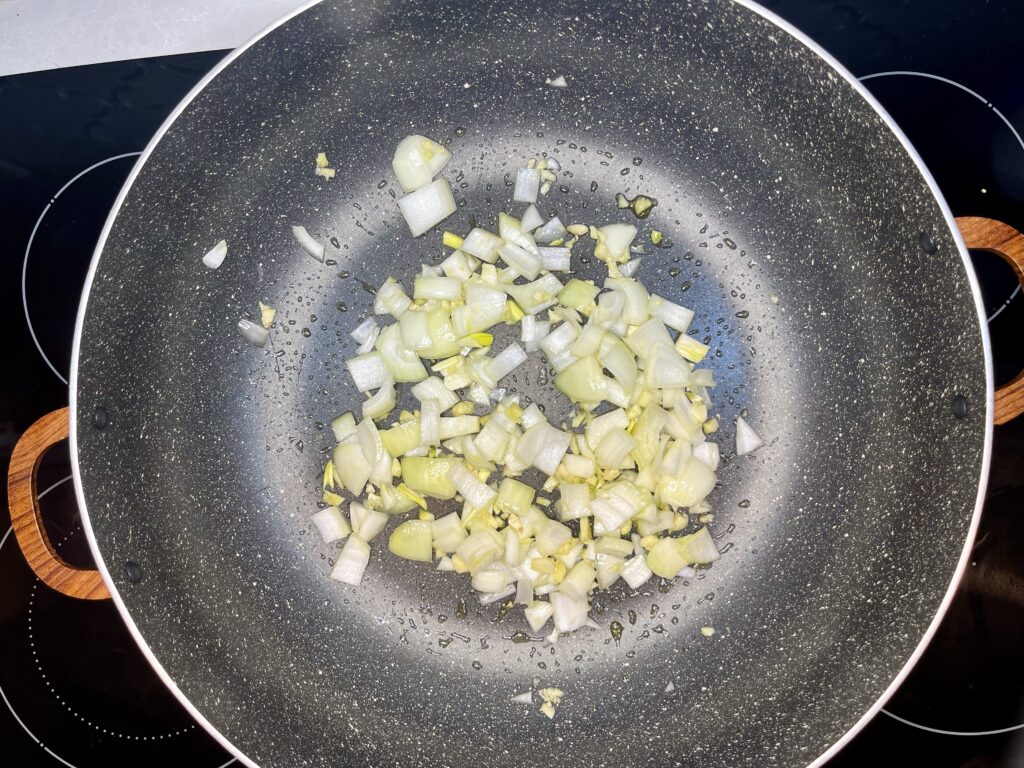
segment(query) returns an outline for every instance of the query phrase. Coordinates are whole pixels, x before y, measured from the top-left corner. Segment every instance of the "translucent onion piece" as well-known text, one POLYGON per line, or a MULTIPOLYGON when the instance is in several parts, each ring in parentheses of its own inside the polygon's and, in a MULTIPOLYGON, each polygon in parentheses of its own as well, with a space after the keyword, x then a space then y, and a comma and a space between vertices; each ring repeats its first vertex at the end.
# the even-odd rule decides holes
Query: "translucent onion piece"
POLYGON ((324 542, 329 543, 343 539, 351 533, 351 529, 342 512, 337 506, 330 506, 317 512, 311 517, 311 521, 317 529, 324 542))
POLYGON ((736 453, 741 456, 746 455, 755 451, 764 446, 764 442, 761 438, 740 415, 736 420, 736 453))
POLYGON ((320 262, 324 262, 325 252, 325 247, 313 238, 303 226, 295 224, 292 228, 293 235, 302 248, 311 256, 320 262))
POLYGON ((220 267, 226 257, 227 251, 227 245, 226 240, 221 240, 216 244, 203 256, 202 260, 205 266, 211 269, 216 269, 220 267))
POLYGON ((457 207, 449 184, 445 179, 441 178, 398 199, 399 208, 413 236, 419 236, 434 227, 454 212, 457 207))
POLYGON ((370 549, 368 544, 356 536, 350 536, 341 551, 331 573, 331 578, 341 582, 355 586, 359 585, 369 560, 370 549))
POLYGON ((543 218, 538 211, 535 205, 532 204, 528 206, 521 219, 520 224, 521 231, 526 232, 531 232, 539 227, 543 222, 543 218))
POLYGON ((419 135, 410 135, 403 139, 396 148, 392 161, 393 170, 404 192, 411 192, 426 186, 443 168, 451 158, 450 152, 438 143, 419 135))
POLYGON ((269 337, 269 330, 247 319, 241 319, 237 326, 242 336, 248 341, 255 346, 261 348, 265 345, 269 337))
POLYGON ((513 194, 513 200, 518 202, 535 203, 537 200, 540 184, 540 173, 538 169, 534 168, 524 168, 517 171, 516 179, 513 194))

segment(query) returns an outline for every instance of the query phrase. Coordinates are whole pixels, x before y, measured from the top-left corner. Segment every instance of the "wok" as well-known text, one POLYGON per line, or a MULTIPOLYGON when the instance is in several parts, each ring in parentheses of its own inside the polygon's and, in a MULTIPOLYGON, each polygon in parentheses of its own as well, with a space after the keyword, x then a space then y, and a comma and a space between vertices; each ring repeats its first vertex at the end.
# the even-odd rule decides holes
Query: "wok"
MULTIPOLYGON (((754 4, 712 0, 612 3, 421 0, 354 5, 329 0, 296 13, 233 54, 188 96, 140 158, 100 238, 81 305, 71 379, 71 445, 80 510, 100 571, 73 570, 52 553, 39 519, 32 474, 41 451, 68 432, 62 411, 38 421, 19 445, 9 480, 18 539, 41 579, 78 598, 113 597, 145 654, 192 714, 248 766, 384 765, 819 766, 878 710, 918 657, 950 599, 975 531, 986 478, 993 418, 1008 419, 1021 409, 1020 380, 994 401, 988 343, 975 279, 953 218, 917 155, 871 95, 812 42, 754 4), (370 290, 390 274, 408 283, 419 263, 441 255, 437 233, 412 240, 398 214, 389 155, 408 132, 447 143, 455 156, 447 169, 460 206, 445 227, 493 226, 517 167, 533 155, 557 158, 563 171, 541 207, 569 221, 622 221, 614 193, 657 198, 650 222, 673 241, 643 261, 639 275, 653 290, 695 309, 701 337, 710 338, 724 453, 730 459, 734 417, 742 410, 770 444, 750 458, 728 460, 712 498, 721 561, 692 578, 630 591, 621 584, 595 602, 599 630, 519 643, 522 614, 477 605, 466 580, 394 558, 377 545, 361 589, 346 588, 326 578, 335 549, 309 535, 332 418, 360 403, 342 363, 354 350, 347 333, 372 309, 370 290), (271 344, 258 351, 233 328, 260 300, 279 309, 271 344), (566 695, 553 721, 509 700, 529 687, 558 686, 566 695), (327 265, 309 259, 292 239, 290 224, 300 223, 329 247, 327 265), (199 256, 224 237, 230 254, 220 270, 205 270, 199 256), (339 175, 328 183, 311 172, 317 151, 326 151, 339 175), (566 89, 544 87, 557 74, 569 80, 566 89), (619 642, 607 630, 614 619, 625 626, 619 642)), ((1021 261, 1021 236, 1001 224, 965 220, 972 243, 1021 261)), ((533 368, 515 386, 556 418, 563 405, 533 368)), ((573 258, 578 277, 599 278, 601 270, 580 253, 573 258)))

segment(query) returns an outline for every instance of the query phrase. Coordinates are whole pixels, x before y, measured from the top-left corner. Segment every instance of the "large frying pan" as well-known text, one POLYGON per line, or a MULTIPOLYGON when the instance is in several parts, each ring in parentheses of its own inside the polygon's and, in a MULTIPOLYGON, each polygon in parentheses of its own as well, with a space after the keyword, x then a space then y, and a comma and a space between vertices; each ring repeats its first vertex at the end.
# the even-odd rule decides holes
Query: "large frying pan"
MULTIPOLYGON (((875 713, 920 653, 947 605, 973 535, 985 483, 994 406, 987 337, 965 245, 921 160, 869 94, 813 43, 754 5, 722 1, 609 3, 427 0, 349 5, 338 0, 298 12, 229 58, 178 107, 136 166, 101 237, 80 312, 72 373, 71 442, 81 512, 102 575, 68 569, 41 543, 32 504, 31 472, 40 446, 59 438, 67 421, 52 415, 23 439, 11 476, 19 539, 44 581, 82 597, 112 596, 151 662, 191 712, 248 766, 404 765, 819 766, 875 713), (545 204, 568 220, 613 220, 615 192, 657 197, 652 222, 675 242, 641 266, 644 282, 697 310, 698 326, 713 340, 723 446, 731 445, 733 417, 743 408, 771 444, 748 460, 729 461, 713 499, 722 560, 693 579, 600 598, 599 629, 550 642, 511 642, 523 619, 468 600, 468 582, 376 551, 362 589, 345 588, 326 578, 335 551, 308 536, 329 418, 358 404, 341 361, 353 351, 347 333, 372 306, 367 289, 391 273, 408 280, 419 261, 440 253, 437 236, 411 240, 396 209, 389 153, 411 131, 440 138, 455 154, 447 173, 462 204, 447 226, 463 232, 474 215, 486 225, 509 200, 508 175, 526 158, 548 152, 565 170, 545 204), (233 327, 262 300, 280 310, 272 344, 259 351, 245 344, 233 327), (561 687, 566 696, 553 722, 509 700, 533 684, 561 687), (303 255, 289 232, 294 221, 331 243, 326 267, 303 255), (223 236, 231 245, 224 267, 206 271, 198 257, 223 236), (321 149, 340 171, 330 183, 310 172, 321 149), (546 75, 569 79, 565 90, 543 87, 546 75), (614 619, 626 626, 618 644, 606 629, 614 619)), ((975 243, 1022 259, 1020 236, 977 219, 967 224, 975 243)), ((553 391, 531 379, 520 390, 558 410, 553 391)), ((1020 409, 1020 382, 999 399, 1001 420, 1020 409)), ((576 260, 580 275, 597 277, 596 266, 576 260)))

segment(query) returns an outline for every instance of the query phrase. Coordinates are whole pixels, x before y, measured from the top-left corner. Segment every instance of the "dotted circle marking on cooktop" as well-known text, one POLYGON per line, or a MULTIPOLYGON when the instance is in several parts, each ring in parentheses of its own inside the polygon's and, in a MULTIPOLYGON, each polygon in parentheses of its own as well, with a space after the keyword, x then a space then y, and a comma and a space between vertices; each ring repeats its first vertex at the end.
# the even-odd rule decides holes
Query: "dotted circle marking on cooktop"
MULTIPOLYGON (((1000 110, 991 102, 975 91, 954 80, 925 72, 901 70, 874 73, 857 78, 862 82, 873 79, 892 76, 905 76, 925 78, 951 85, 967 93, 982 103, 996 115, 1010 130, 1020 146, 1024 150, 1024 140, 1014 126, 1000 110)), ((992 322, 1017 296, 1021 290, 1021 285, 1017 284, 1009 296, 991 316, 987 317, 987 322, 992 322)))
POLYGON ((58 371, 43 349, 35 333, 28 307, 26 285, 27 268, 34 239, 43 220, 51 207, 65 190, 69 188, 73 183, 93 170, 113 161, 141 155, 141 152, 130 152, 106 158, 81 171, 64 184, 51 198, 35 222, 26 246, 23 262, 21 281, 21 292, 24 314, 31 337, 39 353, 52 372, 67 386, 68 379, 58 371))
MULTIPOLYGON (((35 735, 29 728, 17 713, 7 696, 1 685, 0 688, 0 697, 16 721, 30 738, 45 751, 58 761, 69 768, 77 768, 72 764, 54 752, 42 742, 35 735)), ((38 494, 38 498, 41 499, 47 494, 72 478, 71 474, 53 484, 38 494)), ((10 526, 0 541, 0 549, 1 551, 13 531, 13 526, 10 526)), ((216 768, 225 768, 236 763, 238 758, 232 758, 229 760, 216 768)), ((40 580, 36 579, 36 583, 32 586, 34 591, 40 580)), ((102 729, 103 733, 113 733, 102 729)), ((31 614, 31 603, 29 610, 31 614)), ((67 539, 67 535, 62 542, 67 539)), ((157 740, 154 736, 152 740, 157 740)))

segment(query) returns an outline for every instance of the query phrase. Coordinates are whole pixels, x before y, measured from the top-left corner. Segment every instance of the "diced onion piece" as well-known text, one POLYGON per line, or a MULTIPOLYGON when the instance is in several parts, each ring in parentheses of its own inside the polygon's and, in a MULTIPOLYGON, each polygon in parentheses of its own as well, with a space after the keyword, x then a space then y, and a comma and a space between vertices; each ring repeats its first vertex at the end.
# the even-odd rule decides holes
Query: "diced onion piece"
POLYGON ((409 227, 411 234, 415 237, 424 233, 438 224, 454 212, 457 207, 449 184, 446 179, 441 178, 398 199, 399 208, 409 227))
POLYGON ((468 535, 467 531, 463 527, 458 514, 454 512, 430 522, 434 548, 442 553, 449 554, 455 552, 468 535))
MULTIPOLYGON (((380 357, 393 380, 400 383, 421 381, 427 378, 427 372, 417 353, 407 348, 402 344, 401 333, 399 325, 395 324, 387 327, 381 332, 376 344, 380 357)), ((428 327, 430 318, 428 316, 428 327)))
POLYGON ((439 403, 434 400, 426 400, 421 403, 420 422, 420 439, 421 445, 432 446, 440 445, 440 416, 441 408, 439 403))
POLYGON ((688 460, 682 472, 678 476, 663 475, 658 484, 658 493, 663 503, 676 507, 690 507, 707 497, 714 486, 716 481, 715 473, 703 462, 694 460, 688 460))
POLYGON ((357 502, 351 502, 349 509, 350 518, 353 531, 358 538, 368 543, 381 532, 387 523, 389 517, 381 512, 369 508, 357 502))
POLYGON ((535 601, 532 605, 525 610, 525 616, 530 627, 533 632, 540 632, 541 630, 554 613, 554 607, 550 602, 544 601, 535 601))
POLYGON ((587 620, 588 604, 586 596, 579 598, 574 598, 555 590, 548 596, 552 607, 555 627, 558 632, 565 633, 574 631, 584 626, 587 620))
POLYGON ((591 514, 590 505, 592 499, 591 488, 587 483, 561 483, 558 489, 560 497, 556 505, 559 517, 563 521, 582 518, 591 514))
POLYGON ((534 238, 527 232, 522 231, 520 221, 511 215, 501 212, 498 219, 500 237, 507 243, 513 244, 533 255, 539 255, 534 238))
POLYGON ((466 566, 468 570, 473 571, 485 567, 499 558, 504 548, 504 543, 501 536, 489 528, 479 528, 470 534, 458 547, 455 554, 466 566))
POLYGON ((358 442, 342 443, 335 447, 332 455, 333 469, 335 476, 348 491, 356 496, 361 495, 374 467, 366 459, 358 442))
POLYGON ((653 574, 647 563, 643 554, 637 554, 624 563, 621 574, 624 581, 628 584, 631 589, 637 589, 649 580, 653 574))
POLYGON ((392 161, 392 166, 398 181, 404 192, 412 192, 426 186, 443 168, 451 158, 450 152, 439 144, 423 136, 411 135, 404 138, 397 146, 392 161))
POLYGON ((396 458, 406 454, 420 445, 420 424, 419 419, 414 419, 379 432, 383 446, 390 456, 396 458))
POLYGON ((390 314, 397 319, 408 309, 412 301, 407 295, 403 287, 393 277, 388 277, 377 291, 374 303, 374 314, 390 314))
POLYGON ((612 429, 602 440, 595 451, 598 464, 607 468, 621 468, 632 466, 633 462, 627 458, 637 444, 636 440, 627 432, 623 429, 612 429))
POLYGON ((554 474, 567 450, 571 439, 571 435, 556 428, 547 423, 540 423, 531 427, 524 432, 515 449, 515 456, 525 464, 531 465, 550 475, 554 474))
POLYGON ((490 360, 488 367, 488 374, 493 381, 497 382, 510 373, 527 360, 528 355, 518 343, 513 342, 500 353, 490 360))
POLYGON ((567 87, 567 81, 565 77, 561 75, 559 75, 554 78, 545 78, 545 84, 551 87, 560 89, 567 87))
POLYGON ((590 281, 585 281, 574 278, 567 282, 558 296, 558 302, 563 305, 574 309, 588 315, 594 308, 594 300, 600 289, 590 281))
POLYGON ((567 230, 558 216, 555 216, 538 229, 532 233, 536 242, 541 243, 549 243, 562 238, 567 234, 567 230))
POLYGON ((736 453, 741 456, 746 455, 755 451, 764 446, 764 442, 761 438, 740 415, 736 420, 736 453))
POLYGON ((534 353, 539 349, 540 341, 549 333, 550 323, 547 321, 538 320, 535 315, 525 315, 520 322, 521 332, 520 340, 522 341, 527 353, 534 353))
POLYGON ((674 540, 677 544, 682 558, 689 564, 704 565, 719 560, 720 554, 707 527, 703 527, 692 533, 674 540))
MULTIPOLYGON (((562 467, 569 475, 579 478, 589 478, 595 474, 596 470, 596 466, 592 458, 585 456, 570 454, 566 454, 562 462, 562 467)), ((565 488, 564 484, 559 488, 565 488)))
POLYGON ((508 573, 506 569, 499 564, 496 566, 485 567, 475 570, 472 575, 471 586, 479 592, 494 594, 512 594, 506 592, 508 585, 508 573))
POLYGON ((292 225, 292 231, 296 240, 307 253, 318 261, 323 262, 325 257, 325 247, 310 235, 303 225, 292 225))
POLYGON ((505 243, 499 250, 499 255, 503 261, 521 275, 530 280, 535 280, 541 270, 541 260, 539 256, 528 252, 514 243, 505 243))
POLYGON ((713 472, 716 471, 719 465, 720 457, 719 447, 717 443, 704 441, 693 448, 693 457, 707 465, 713 472))
POLYGON ((342 414, 332 421, 331 425, 336 441, 341 442, 351 435, 354 435, 356 430, 356 422, 354 416, 350 411, 342 414))
POLYGON ((623 556, 612 554, 603 553, 596 556, 597 587, 601 589, 608 589, 616 582, 621 575, 624 567, 625 559, 623 556))
POLYGON ((550 274, 545 274, 533 282, 518 285, 514 284, 507 287, 508 292, 522 309, 528 314, 536 314, 554 305, 557 301, 557 297, 563 286, 556 276, 550 274))
POLYGON ((458 249, 441 262, 440 267, 446 276, 463 281, 467 280, 473 273, 474 269, 469 263, 466 255, 458 249))
POLYGON ((618 408, 593 418, 586 427, 584 434, 587 444, 592 451, 596 451, 601 442, 608 433, 616 429, 625 430, 629 425, 629 417, 623 408, 618 408))
POLYGON ((646 560, 648 566, 655 575, 664 578, 674 578, 688 564, 682 554, 674 538, 666 537, 658 540, 648 553, 646 560))
POLYGON ((687 387, 691 382, 690 369, 688 364, 670 347, 657 347, 647 359, 645 366, 645 383, 650 387, 667 389, 687 387))
POLYGON ((311 521, 317 529, 324 542, 329 543, 343 539, 351 533, 351 529, 339 507, 331 506, 317 512, 311 517, 311 521))
POLYGON ((608 391, 608 380, 603 374, 601 366, 593 356, 577 360, 556 375, 554 382, 557 389, 574 402, 581 403, 597 403, 606 398, 608 391))
POLYGON ((538 169, 534 168, 524 168, 517 171, 516 179, 513 194, 513 200, 518 202, 535 203, 537 199, 540 183, 540 173, 538 169))
POLYGON ((356 386, 357 390, 364 392, 382 387, 392 377, 379 352, 375 351, 347 359, 345 363, 356 386))
POLYGON ((202 260, 205 266, 211 269, 216 269, 220 267, 226 257, 227 251, 227 241, 222 239, 216 244, 203 256, 202 260))
POLYGON ((362 414, 364 419, 380 420, 386 417, 395 406, 396 398, 396 390, 393 382, 389 380, 380 387, 375 394, 362 404, 362 414))
POLYGON ((430 348, 433 344, 429 329, 429 316, 427 312, 420 310, 408 309, 399 318, 398 326, 402 344, 410 350, 418 351, 430 348))
POLYGON ((546 556, 552 555, 568 542, 572 535, 571 529, 559 522, 544 517, 535 531, 535 541, 537 549, 541 555, 546 556))
POLYGON ((486 606, 499 601, 514 594, 515 590, 514 586, 510 585, 499 592, 495 593, 479 593, 479 602, 481 606, 486 606))
POLYGON ((595 257, 604 261, 621 263, 627 261, 629 257, 629 247, 636 235, 638 228, 629 224, 617 223, 598 228, 598 243, 595 249, 595 257))
POLYGON ((269 337, 269 330, 247 319, 240 319, 237 326, 242 336, 248 341, 255 346, 261 348, 265 345, 269 337))
POLYGON ((442 441, 456 437, 478 433, 480 429, 479 421, 479 417, 471 415, 465 415, 454 417, 441 417, 439 420, 439 436, 442 441))
POLYGON ((489 263, 493 263, 497 260, 498 250, 502 244, 502 239, 497 235, 481 228, 474 228, 466 237, 461 246, 462 251, 489 263))
POLYGON ((482 482, 461 462, 455 462, 448 473, 448 478, 456 489, 474 509, 481 509, 490 504, 498 494, 486 484, 482 482))
POLYGON ((685 334, 694 318, 694 311, 656 295, 652 294, 649 299, 647 309, 651 316, 659 319, 668 327, 685 334))
POLYGON ((543 218, 538 211, 535 205, 530 204, 524 213, 520 221, 520 229, 524 232, 531 232, 543 224, 543 218))
POLYGON ((341 582, 355 586, 359 585, 369 560, 370 549, 368 544, 357 536, 349 536, 331 572, 331 578, 341 582))
POLYGON ((443 381, 436 376, 432 376, 416 384, 411 388, 411 392, 416 399, 422 403, 428 400, 436 400, 441 414, 454 407, 459 400, 458 396, 444 385, 443 381))
POLYGON ((431 300, 452 300, 461 299, 461 282, 455 277, 417 277, 414 281, 414 299, 431 300))
POLYGON ((550 271, 570 271, 570 265, 571 257, 569 248, 563 247, 542 246, 538 248, 543 269, 550 271))
POLYGON ((350 332, 350 336, 357 342, 361 344, 367 340, 378 325, 373 317, 367 317, 364 321, 357 326, 354 330, 350 332))
POLYGON ((456 489, 447 476, 453 466, 460 463, 459 459, 451 456, 434 458, 405 456, 400 460, 402 481, 411 489, 425 496, 441 500, 452 499, 456 493, 456 489))
POLYGON ((276 309, 259 301, 260 317, 260 323, 263 327, 268 329, 272 327, 277 313, 276 309))
POLYGON ((417 561, 428 562, 432 560, 432 529, 430 521, 414 519, 403 522, 394 529, 389 538, 389 550, 396 555, 405 559, 417 561))
POLYGON ((500 425, 497 420, 492 417, 483 427, 474 439, 475 448, 483 458, 492 461, 500 459, 504 454, 509 437, 509 432, 500 425))
POLYGON ((535 490, 530 486, 511 478, 504 478, 501 482, 495 502, 497 509, 504 512, 521 516, 527 514, 535 498, 535 490))
POLYGON ((704 360, 709 350, 708 346, 702 343, 685 333, 681 333, 674 344, 675 348, 684 358, 693 363, 698 363, 704 360))

